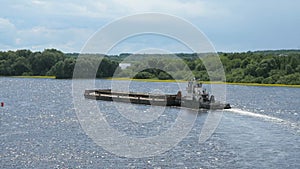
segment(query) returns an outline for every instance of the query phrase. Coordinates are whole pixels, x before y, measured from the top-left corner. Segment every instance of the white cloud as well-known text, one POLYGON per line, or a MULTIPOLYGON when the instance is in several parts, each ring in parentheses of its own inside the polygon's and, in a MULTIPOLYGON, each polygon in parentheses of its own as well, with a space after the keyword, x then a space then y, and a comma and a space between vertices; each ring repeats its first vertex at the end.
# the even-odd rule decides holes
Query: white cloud
POLYGON ((112 0, 113 4, 116 8, 115 7, 115 11, 121 11, 123 12, 119 14, 130 13, 155 12, 167 13, 170 14, 188 18, 195 17, 220 16, 224 15, 225 10, 221 9, 219 5, 218 10, 217 11, 215 5, 217 4, 212 3, 208 3, 205 1, 200 1, 194 0, 190 1, 168 0, 160 1, 162 0, 140 1, 124 0, 120 1, 116 0, 112 0))
POLYGON ((180 42, 176 40, 166 36, 154 34, 140 34, 142 35, 137 35, 130 37, 124 39, 114 46, 109 52, 109 54, 130 53, 135 53, 139 51, 145 51, 145 49, 152 49, 149 52, 153 51, 154 49, 161 50, 165 51, 169 53, 176 52, 176 53, 183 52, 192 52, 192 50, 180 42))
POLYGON ((4 18, 0 18, 0 32, 4 32, 8 30, 15 29, 14 23, 13 25, 9 20, 4 18))
POLYGON ((5 32, 5 36, 1 36, 7 41, 2 41, 2 46, 14 48, 18 47, 34 49, 40 48, 57 47, 59 46, 61 50, 74 51, 79 51, 85 42, 93 32, 100 28, 104 24, 97 24, 98 22, 109 23, 102 20, 104 19, 109 20, 128 15, 137 13, 150 12, 158 12, 179 15, 182 17, 195 17, 209 15, 211 7, 207 3, 196 1, 190 1, 186 2, 177 0, 169 0, 161 1, 157 0, 147 1, 137 1, 127 0, 119 1, 115 0, 109 1, 100 1, 88 0, 83 2, 78 0, 72 1, 50 1, 32 0, 30 1, 24 1, 20 3, 7 2, 7 10, 2 10, 3 14, 14 16, 17 26, 8 20, 2 18, 0 21, 0 31, 5 32), (10 12, 14 10, 14 14, 10 12))
POLYGON ((45 2, 46 1, 36 0, 31 0, 32 3, 38 5, 44 4, 45 2))
POLYGON ((221 46, 220 50, 245 49, 249 50, 257 48, 274 48, 279 46, 281 48, 290 48, 299 47, 299 30, 300 30, 298 2, 291 0, 285 0, 271 1, 273 0, 260 1, 256 0, 252 1, 230 0, 223 2, 215 0, 153 0, 149 1, 143 0, 103 0, 99 1, 91 0, 22 0, 18 1, 5 1, 1 2, 0 11, 0 50, 14 49, 19 48, 46 48, 50 46, 69 52, 78 51, 91 34, 113 20, 121 17, 139 13, 152 12, 168 14, 181 17, 189 21, 203 31, 217 46, 221 46), (258 40, 264 36, 264 41, 258 40), (281 40, 277 40, 279 35, 281 40))
POLYGON ((61 29, 53 29, 42 27, 35 27, 31 29, 18 31, 17 36, 18 45, 21 46, 31 49, 36 50, 42 50, 45 48, 56 48, 67 52, 80 51, 80 49, 84 44, 85 42, 93 32, 92 30, 79 28, 61 29))
POLYGON ((30 13, 42 15, 51 14, 65 16, 76 16, 98 18, 108 18, 110 19, 138 13, 151 12, 166 13, 182 17, 203 17, 224 16, 224 14, 229 13, 224 8, 216 3, 205 1, 189 0, 191 1, 171 0, 153 0, 149 1, 133 0, 111 0, 101 1, 87 0, 83 2, 79 0, 69 1, 47 1, 33 0, 31 1, 25 1, 24 4, 13 4, 14 8, 21 11, 30 11, 30 13))
POLYGON ((15 39, 16 29, 14 24, 10 22, 10 20, 4 18, 0 18, 0 32, 1 42, 0 40, 1 46, 7 46, 14 45, 15 41, 15 39))

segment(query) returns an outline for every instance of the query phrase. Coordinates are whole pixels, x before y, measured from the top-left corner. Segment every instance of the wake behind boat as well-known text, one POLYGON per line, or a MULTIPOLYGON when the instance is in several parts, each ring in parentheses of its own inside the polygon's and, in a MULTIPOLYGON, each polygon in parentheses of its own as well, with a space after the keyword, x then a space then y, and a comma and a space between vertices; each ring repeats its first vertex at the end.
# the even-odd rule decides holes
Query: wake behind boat
POLYGON ((231 108, 230 104, 226 103, 222 103, 218 101, 216 101, 213 95, 210 96, 206 89, 202 89, 202 84, 194 79, 188 82, 187 91, 187 95, 183 97, 181 91, 178 91, 177 94, 168 94, 164 95, 160 94, 138 93, 132 92, 123 92, 113 91, 109 89, 85 90, 84 96, 88 99, 111 101, 130 103, 137 104, 151 105, 160 106, 170 106, 183 107, 195 109, 229 109, 231 108))

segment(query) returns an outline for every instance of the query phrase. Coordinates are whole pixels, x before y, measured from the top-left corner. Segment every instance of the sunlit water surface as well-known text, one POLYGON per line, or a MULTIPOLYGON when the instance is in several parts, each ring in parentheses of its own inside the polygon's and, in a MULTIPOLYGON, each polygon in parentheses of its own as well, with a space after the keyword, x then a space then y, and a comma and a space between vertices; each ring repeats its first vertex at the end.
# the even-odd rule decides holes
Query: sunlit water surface
MULTIPOLYGON (((143 158, 125 158, 110 153, 97 144, 86 134, 81 126, 74 110, 72 94, 72 80, 34 79, 0 78, 0 101, 5 103, 5 107, 0 107, 0 168, 300 168, 300 88, 274 87, 262 87, 227 85, 227 102, 231 103, 233 109, 224 112, 220 123, 211 137, 204 143, 198 144, 199 135, 207 115, 205 112, 199 113, 191 131, 178 145, 158 156, 143 158)), ((171 127, 177 116, 180 109, 172 108, 166 108, 160 117, 148 123, 133 122, 123 117, 112 102, 97 101, 99 108, 103 111, 107 120, 111 126, 123 133, 137 137, 147 137, 159 134, 171 127)), ((132 82, 129 87, 130 91, 175 93, 181 88, 175 83, 158 83, 132 82)), ((96 80, 96 88, 110 88, 112 82, 108 80, 96 80)), ((135 109, 145 113, 149 110, 149 106, 135 105, 135 109)), ((129 111, 126 103, 119 103, 118 107, 124 107, 124 111, 129 111)), ((122 86, 125 81, 114 81, 122 86)), ((192 113, 196 113, 190 110, 183 110, 192 113)))

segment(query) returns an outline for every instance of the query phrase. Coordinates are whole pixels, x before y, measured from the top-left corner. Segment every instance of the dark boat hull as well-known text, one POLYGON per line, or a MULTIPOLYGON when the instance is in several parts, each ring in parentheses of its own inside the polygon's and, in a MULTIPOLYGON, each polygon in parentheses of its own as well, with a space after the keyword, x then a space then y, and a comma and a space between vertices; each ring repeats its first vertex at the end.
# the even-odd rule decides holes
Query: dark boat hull
POLYGON ((231 108, 230 104, 221 103, 217 102, 216 103, 206 102, 202 102, 202 103, 192 100, 181 100, 181 107, 185 107, 195 109, 200 109, 198 108, 203 109, 229 109, 231 108))

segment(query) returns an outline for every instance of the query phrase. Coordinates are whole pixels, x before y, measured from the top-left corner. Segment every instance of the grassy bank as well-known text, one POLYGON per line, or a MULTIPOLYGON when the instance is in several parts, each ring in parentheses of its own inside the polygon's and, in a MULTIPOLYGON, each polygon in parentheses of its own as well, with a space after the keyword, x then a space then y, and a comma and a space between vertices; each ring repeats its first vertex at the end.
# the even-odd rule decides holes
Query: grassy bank
MULTIPOLYGON (((232 83, 226 82, 226 84, 233 85, 237 85, 252 86, 258 86, 273 87, 289 87, 300 88, 300 85, 295 85, 279 84, 267 84, 251 83, 232 83)), ((221 82, 219 83, 223 83, 225 82, 221 82)), ((209 81, 208 83, 210 83, 209 81)))
MULTIPOLYGON (((216 82, 206 81, 202 81, 202 83, 207 84, 223 84, 234 85, 251 86, 257 86, 274 87, 287 87, 300 88, 300 85, 296 85, 278 84, 268 84, 250 83, 240 83, 222 82, 216 82)), ((183 83, 188 81, 182 80, 168 80, 150 79, 140 79, 122 78, 105 78, 108 80, 118 80, 131 81, 148 82, 176 82, 183 83)), ((55 76, 13 76, 11 77, 20 78, 38 78, 51 79, 55 79, 55 76)))
POLYGON ((38 78, 51 79, 55 79, 55 76, 13 76, 11 77, 20 78, 38 78))
POLYGON ((120 80, 129 81, 133 81, 148 82, 187 82, 184 80, 167 80, 151 79, 140 79, 124 78, 106 78, 109 80, 120 80))
MULTIPOLYGON (((222 82, 216 82, 206 81, 202 81, 202 83, 207 84, 222 84, 235 85, 252 86, 258 86, 275 87, 289 87, 300 88, 300 85, 296 85, 278 84, 268 84, 250 83, 240 83, 222 82)), ((179 82, 181 83, 186 82, 188 81, 182 80, 168 80, 150 79, 140 79, 122 78, 107 78, 110 80, 125 80, 129 81, 130 80, 134 81, 149 82, 179 82)))

